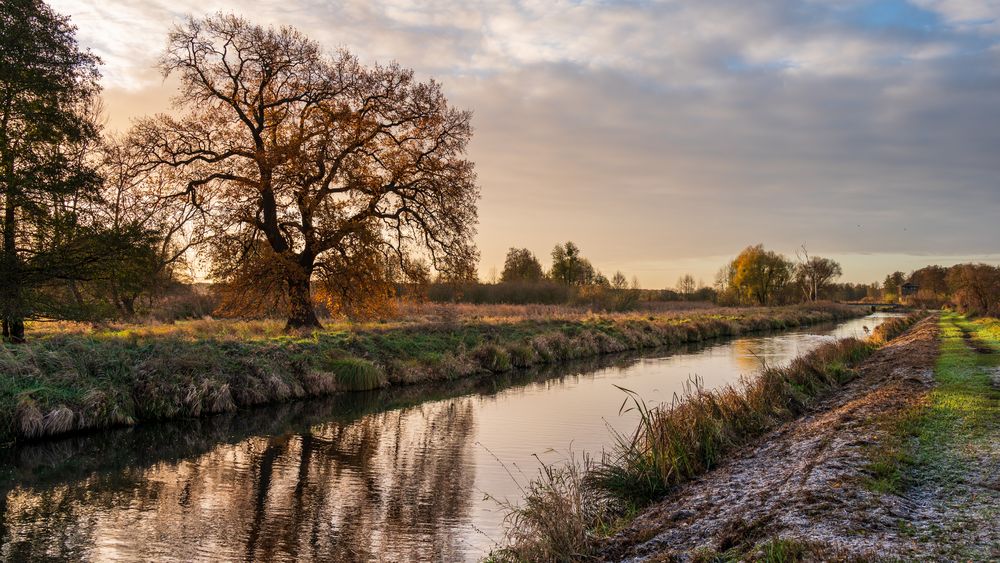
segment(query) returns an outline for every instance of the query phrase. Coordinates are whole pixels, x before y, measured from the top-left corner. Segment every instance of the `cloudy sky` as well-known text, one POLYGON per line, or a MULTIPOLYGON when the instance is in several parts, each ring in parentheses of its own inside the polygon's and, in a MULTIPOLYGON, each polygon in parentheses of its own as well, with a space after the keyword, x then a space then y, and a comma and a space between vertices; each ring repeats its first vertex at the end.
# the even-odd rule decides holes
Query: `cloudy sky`
POLYGON ((847 281, 875 281, 890 270, 969 260, 1000 261, 1000 0, 737 0, 659 1, 291 0, 247 2, 234 0, 49 0, 56 10, 72 16, 81 42, 102 56, 106 103, 111 128, 125 128, 132 118, 168 109, 174 85, 152 67, 164 47, 167 29, 185 16, 232 10, 262 24, 292 24, 330 48, 347 47, 366 61, 395 60, 441 82, 454 105, 474 110, 476 134, 470 149, 482 186, 479 235, 482 276, 501 268, 508 246, 529 247, 547 264, 552 245, 571 238, 602 271, 636 274, 645 287, 672 286, 685 271, 710 282, 718 266, 748 244, 759 242, 791 255, 803 243, 811 253, 839 258, 847 281))

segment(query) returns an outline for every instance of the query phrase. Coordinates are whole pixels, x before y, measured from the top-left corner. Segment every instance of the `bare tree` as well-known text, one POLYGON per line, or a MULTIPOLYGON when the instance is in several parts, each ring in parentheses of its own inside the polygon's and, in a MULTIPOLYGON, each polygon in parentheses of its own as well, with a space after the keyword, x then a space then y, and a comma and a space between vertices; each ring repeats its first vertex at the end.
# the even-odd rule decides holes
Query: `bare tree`
POLYGON ((277 292, 288 313, 288 328, 320 326, 309 295, 313 277, 335 288, 329 293, 348 300, 372 295, 371 286, 385 280, 390 259, 406 269, 413 256, 423 256, 442 274, 470 272, 478 256, 473 244, 479 193, 472 163, 463 157, 471 134, 471 113, 450 108, 437 82, 416 82, 412 71, 395 65, 365 67, 345 50, 329 56, 315 43, 291 28, 263 28, 230 14, 189 21, 173 30, 161 67, 165 75, 175 74, 182 80, 177 105, 188 111, 181 119, 162 115, 139 123, 136 132, 151 162, 179 168, 187 177, 185 196, 207 211, 213 222, 215 273, 224 280, 242 282, 242 286, 277 292))
POLYGON ((174 279, 182 269, 191 269, 190 259, 192 250, 207 240, 207 234, 201 211, 189 198, 171 197, 178 191, 178 184, 183 182, 172 168, 150 166, 131 140, 112 136, 106 138, 101 146, 98 169, 103 179, 102 194, 104 203, 97 210, 103 224, 114 232, 136 229, 140 229, 150 234, 150 247, 146 249, 142 260, 134 260, 110 279, 110 293, 116 307, 122 315, 129 317, 135 315, 135 301, 143 291, 154 290, 164 282, 174 279))
POLYGON ((697 287, 695 280, 691 274, 685 274, 678 279, 677 286, 677 291, 686 298, 688 298, 696 291, 697 287))
POLYGON ((800 251, 795 252, 798 262, 795 269, 796 282, 802 291, 805 301, 815 301, 819 299, 820 292, 828 283, 842 275, 842 270, 840 264, 830 259, 818 257, 810 257, 806 248, 802 246, 800 251))

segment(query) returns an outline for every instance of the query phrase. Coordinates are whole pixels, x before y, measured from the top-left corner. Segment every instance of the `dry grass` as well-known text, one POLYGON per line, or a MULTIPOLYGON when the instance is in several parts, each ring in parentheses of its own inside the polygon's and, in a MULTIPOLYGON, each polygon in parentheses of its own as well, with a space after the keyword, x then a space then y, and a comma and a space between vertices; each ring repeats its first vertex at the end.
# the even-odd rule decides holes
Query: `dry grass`
MULTIPOLYGON (((378 321, 352 322, 341 319, 323 319, 324 332, 347 330, 383 330, 430 325, 473 324, 506 324, 530 321, 546 322, 559 321, 582 321, 598 319, 620 320, 663 319, 682 319, 692 315, 703 316, 737 317, 752 314, 768 315, 769 310, 765 308, 744 308, 718 307, 708 302, 644 302, 641 309, 629 312, 595 312, 584 306, 530 304, 526 305, 442 303, 400 301, 396 316, 378 321)), ((26 327, 30 337, 35 338, 70 334, 117 338, 148 338, 170 336, 189 338, 222 338, 247 339, 276 338, 285 335, 285 321, 278 319, 234 320, 206 318, 202 319, 138 323, 107 322, 97 323, 66 321, 30 321, 26 327)))
POLYGON ((504 547, 493 550, 487 560, 497 562, 550 561, 566 563, 588 559, 593 555, 592 530, 602 523, 602 511, 598 504, 599 500, 588 495, 589 489, 582 483, 591 465, 586 458, 581 463, 572 456, 565 462, 541 465, 538 476, 523 489, 524 501, 519 506, 506 502, 500 502, 501 508, 507 511, 504 524, 505 530, 504 547))

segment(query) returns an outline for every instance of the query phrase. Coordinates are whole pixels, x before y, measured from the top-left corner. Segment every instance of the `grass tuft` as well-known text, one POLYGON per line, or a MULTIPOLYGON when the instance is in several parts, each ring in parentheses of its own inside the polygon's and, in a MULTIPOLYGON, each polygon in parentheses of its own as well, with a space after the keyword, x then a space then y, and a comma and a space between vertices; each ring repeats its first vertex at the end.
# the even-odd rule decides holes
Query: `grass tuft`
POLYGON ((568 461, 554 464, 541 464, 538 476, 526 486, 523 503, 517 506, 501 501, 501 507, 506 510, 504 546, 492 551, 486 561, 495 562, 573 562, 590 558, 593 554, 592 550, 591 531, 603 521, 604 511, 583 482, 590 465, 587 459, 579 462, 571 456, 568 461))
POLYGON ((386 384, 386 378, 383 371, 369 361, 356 358, 344 358, 335 360, 330 363, 330 368, 335 375, 338 388, 353 391, 363 391, 377 389, 386 384))
POLYGON ((475 350, 474 356, 481 367, 493 373, 500 373, 512 370, 511 355, 502 347, 496 344, 490 343, 482 345, 475 350))

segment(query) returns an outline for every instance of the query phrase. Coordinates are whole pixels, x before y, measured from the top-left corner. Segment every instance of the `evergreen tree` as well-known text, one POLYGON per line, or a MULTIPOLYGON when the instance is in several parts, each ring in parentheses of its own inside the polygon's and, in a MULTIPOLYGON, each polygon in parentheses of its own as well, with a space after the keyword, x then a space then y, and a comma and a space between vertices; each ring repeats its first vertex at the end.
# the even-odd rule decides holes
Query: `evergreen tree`
POLYGON ((0 248, 0 311, 4 337, 15 342, 24 340, 24 318, 66 316, 76 282, 108 274, 108 257, 121 257, 142 234, 130 229, 116 236, 89 219, 99 204, 99 178, 90 164, 89 151, 96 144, 99 134, 94 117, 98 90, 98 58, 78 46, 73 25, 39 0, 5 0, 0 5, 0 204, 2 208, 2 244, 0 248))

